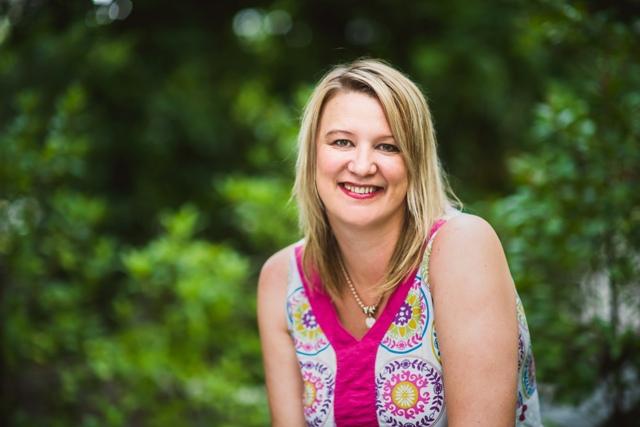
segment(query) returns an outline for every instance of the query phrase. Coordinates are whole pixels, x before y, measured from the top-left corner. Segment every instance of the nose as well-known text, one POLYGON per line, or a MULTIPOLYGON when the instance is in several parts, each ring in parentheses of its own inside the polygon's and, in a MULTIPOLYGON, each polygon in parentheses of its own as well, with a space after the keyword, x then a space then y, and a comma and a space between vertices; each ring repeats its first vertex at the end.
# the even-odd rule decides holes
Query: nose
POLYGON ((354 151, 354 156, 351 160, 348 165, 348 170, 354 174, 363 176, 375 174, 377 170, 377 166, 374 160, 373 154, 369 148, 362 146, 366 144, 361 144, 354 151))

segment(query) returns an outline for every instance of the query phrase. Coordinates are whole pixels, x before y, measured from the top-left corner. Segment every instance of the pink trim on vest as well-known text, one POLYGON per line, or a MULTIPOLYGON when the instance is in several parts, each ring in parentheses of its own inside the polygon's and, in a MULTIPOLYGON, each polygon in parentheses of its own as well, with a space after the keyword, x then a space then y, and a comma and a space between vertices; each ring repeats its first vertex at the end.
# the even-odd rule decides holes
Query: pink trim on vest
MULTIPOLYGON (((313 286, 309 286, 303 273, 302 262, 302 246, 297 246, 295 252, 297 265, 304 289, 317 321, 334 349, 336 355, 337 367, 335 388, 334 413, 336 424, 342 427, 357 427, 378 426, 376 408, 375 363, 378 347, 400 307, 404 301, 415 278, 418 269, 413 270, 397 288, 393 291, 385 308, 371 329, 359 340, 355 339, 341 324, 334 306, 329 296, 324 290, 319 275, 314 271, 311 278, 313 286)), ((428 241, 445 221, 441 219, 436 221, 429 233, 428 241)))

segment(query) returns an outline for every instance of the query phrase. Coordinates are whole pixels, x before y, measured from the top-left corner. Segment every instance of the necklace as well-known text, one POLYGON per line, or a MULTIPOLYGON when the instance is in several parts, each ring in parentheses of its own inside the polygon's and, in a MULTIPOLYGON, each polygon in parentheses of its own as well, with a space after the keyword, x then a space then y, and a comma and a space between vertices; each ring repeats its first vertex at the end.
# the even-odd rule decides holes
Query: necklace
POLYGON ((376 320, 374 316, 377 309, 379 305, 382 300, 382 294, 378 299, 376 303, 372 305, 365 305, 356 290, 350 278, 348 273, 345 268, 343 262, 341 262, 340 265, 346 280, 349 288, 356 301, 356 302, 366 316, 365 320, 365 324, 368 329, 372 327, 376 320))

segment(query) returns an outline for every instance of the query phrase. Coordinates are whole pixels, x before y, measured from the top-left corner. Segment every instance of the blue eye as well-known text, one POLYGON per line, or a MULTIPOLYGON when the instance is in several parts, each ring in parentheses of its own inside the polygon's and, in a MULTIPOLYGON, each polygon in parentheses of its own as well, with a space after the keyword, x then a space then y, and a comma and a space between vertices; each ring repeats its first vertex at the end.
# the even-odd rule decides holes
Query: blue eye
POLYGON ((333 140, 333 144, 339 147, 347 147, 351 145, 352 144, 351 141, 344 139, 338 139, 334 141, 333 140))
POLYGON ((395 153, 400 152, 400 150, 398 146, 391 144, 384 143, 377 146, 383 151, 391 153, 395 153))

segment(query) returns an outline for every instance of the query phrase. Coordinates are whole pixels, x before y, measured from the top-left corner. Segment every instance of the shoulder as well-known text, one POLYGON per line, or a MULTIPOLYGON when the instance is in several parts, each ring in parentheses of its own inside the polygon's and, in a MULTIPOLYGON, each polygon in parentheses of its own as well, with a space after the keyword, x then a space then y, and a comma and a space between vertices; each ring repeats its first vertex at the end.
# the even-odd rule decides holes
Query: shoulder
POLYGON ((303 395, 303 383, 292 337, 288 331, 286 313, 286 295, 288 284, 288 277, 295 243, 280 250, 267 259, 261 270, 258 284, 257 319, 264 365, 265 379, 272 423, 274 425, 304 425, 302 401, 299 397, 303 395))
POLYGON ((279 250, 269 257, 264 263, 261 269, 259 283, 269 283, 275 280, 288 278, 287 277, 290 260, 293 255, 294 248, 297 244, 292 244, 279 250))
POLYGON ((446 403, 450 424, 462 425, 513 425, 515 409, 518 337, 518 328, 513 283, 502 247, 496 233, 490 224, 478 216, 462 214, 452 218, 442 226, 433 242, 432 258, 430 262, 430 281, 436 318, 437 330, 444 376, 444 386, 447 392, 446 403), (491 384, 491 393, 486 393, 487 384, 491 384))
POLYGON ((288 283, 288 278, 291 259, 295 247, 298 243, 294 243, 278 251, 272 255, 266 260, 261 269, 258 282, 258 299, 261 300, 275 298, 279 299, 280 296, 284 296, 288 283))
POLYGON ((440 228, 438 240, 442 241, 465 237, 468 239, 480 239, 480 242, 484 242, 487 239, 497 238, 496 232, 488 221, 481 217, 476 215, 465 213, 460 213, 448 219, 440 228))
POLYGON ((491 282, 504 284, 511 281, 506 258, 499 238, 493 227, 484 219, 475 215, 463 213, 450 219, 442 226, 434 239, 430 261, 429 271, 433 284, 445 282, 454 286, 458 284, 468 288, 475 283, 480 283, 497 277, 502 280, 491 282))

